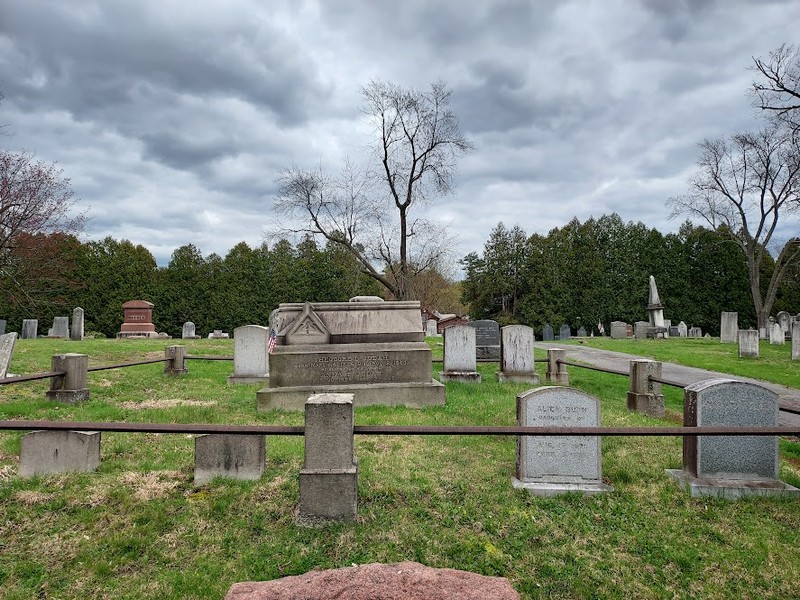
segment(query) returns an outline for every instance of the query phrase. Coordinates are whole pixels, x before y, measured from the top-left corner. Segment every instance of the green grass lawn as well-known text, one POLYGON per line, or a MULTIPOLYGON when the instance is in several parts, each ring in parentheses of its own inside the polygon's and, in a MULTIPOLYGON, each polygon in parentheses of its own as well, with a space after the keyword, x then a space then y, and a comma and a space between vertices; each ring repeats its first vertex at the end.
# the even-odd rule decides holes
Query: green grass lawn
MULTIPOLYGON (((21 432, 0 432, 0 597, 10 599, 49 598, 221 598, 233 582, 267 579, 353 564, 414 560, 435 567, 448 567, 507 577, 524 598, 799 597, 800 500, 772 498, 740 500, 693 499, 678 490, 663 470, 681 466, 680 438, 607 438, 602 441, 604 479, 615 488, 609 495, 536 498, 510 487, 515 461, 515 438, 496 436, 357 436, 356 449, 359 462, 359 522, 306 529, 294 525, 304 441, 299 437, 268 437, 267 470, 259 482, 216 481, 196 489, 193 485, 193 435, 103 433, 101 465, 96 473, 62 475, 20 480, 16 475, 21 432)), ((302 413, 255 412, 256 385, 228 386, 225 381, 233 366, 229 362, 189 361, 187 376, 165 377, 160 364, 89 373, 91 400, 75 407, 46 401, 47 381, 0 387, 0 419, 41 419, 251 424, 303 424, 302 413)), ((529 386, 495 382, 495 364, 481 364, 482 385, 447 383, 447 406, 419 410, 379 407, 357 409, 356 424, 514 425, 516 395, 529 386)), ((24 340, 18 342, 10 371, 24 373, 50 370, 50 355, 63 352, 89 353, 91 366, 162 356, 165 345, 185 342, 191 354, 232 354, 231 340, 140 341, 90 340, 79 342, 24 340)), ((627 378, 570 367, 571 384, 601 398, 603 425, 632 426, 673 424, 626 411, 627 378)), ((800 486, 800 460, 785 451, 780 473, 786 482, 800 486)), ((667 403, 680 403, 678 394, 667 403)))

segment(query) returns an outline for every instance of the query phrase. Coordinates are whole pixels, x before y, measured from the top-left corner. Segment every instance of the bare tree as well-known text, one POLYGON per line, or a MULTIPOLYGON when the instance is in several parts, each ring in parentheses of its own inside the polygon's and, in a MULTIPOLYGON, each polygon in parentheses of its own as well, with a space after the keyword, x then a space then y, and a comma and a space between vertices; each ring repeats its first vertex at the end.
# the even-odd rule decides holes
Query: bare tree
POLYGON ((784 44, 775 50, 770 52, 767 60, 753 58, 755 64, 753 68, 759 75, 759 79, 753 82, 751 92, 755 99, 756 106, 777 120, 786 123, 796 132, 800 127, 800 48, 789 44, 784 44))
POLYGON ((471 143, 461 134, 456 116, 449 108, 451 92, 442 81, 433 83, 428 91, 402 88, 396 85, 375 80, 362 89, 363 111, 374 128, 377 142, 372 146, 373 167, 361 171, 347 162, 339 177, 333 178, 320 169, 309 171, 291 167, 283 172, 278 180, 280 187, 275 206, 279 215, 304 224, 291 227, 283 226, 284 230, 320 235, 347 248, 360 262, 364 272, 384 285, 396 299, 410 299, 414 293, 409 280, 437 263, 449 250, 450 237, 444 234, 444 230, 425 220, 412 218, 413 206, 451 191, 458 157, 472 148, 471 143))
POLYGON ((723 139, 705 140, 700 144, 701 155, 697 163, 698 170, 689 181, 689 194, 670 199, 673 215, 684 214, 700 218, 716 230, 727 234, 742 251, 747 263, 751 293, 760 328, 765 327, 781 281, 790 265, 800 257, 800 238, 792 237, 782 243, 779 239, 779 225, 786 229, 785 220, 800 209, 800 134, 773 125, 760 132, 733 134, 729 142, 723 139), (770 281, 763 293, 760 276, 770 248, 779 249, 770 281))
POLYGON ((35 160, 33 154, 28 152, 16 153, 0 150, 0 273, 6 272, 6 268, 13 259, 15 249, 26 240, 31 243, 38 239, 37 234, 48 234, 58 232, 72 234, 82 231, 85 221, 85 213, 73 213, 74 203, 70 180, 54 165, 35 160))

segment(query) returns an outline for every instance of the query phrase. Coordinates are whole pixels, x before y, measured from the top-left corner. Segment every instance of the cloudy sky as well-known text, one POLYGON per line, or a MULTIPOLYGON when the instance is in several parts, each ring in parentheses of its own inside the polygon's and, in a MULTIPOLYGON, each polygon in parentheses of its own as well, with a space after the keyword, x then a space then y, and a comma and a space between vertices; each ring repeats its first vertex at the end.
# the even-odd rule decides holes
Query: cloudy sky
POLYGON ((92 219, 85 235, 94 240, 108 235, 145 245, 163 266, 177 247, 191 242, 205 254, 224 254, 240 240, 257 247, 274 222, 273 206, 278 173, 287 166, 339 168, 344 157, 361 160, 371 139, 361 111, 360 88, 374 78, 420 89, 441 78, 453 89, 452 107, 476 149, 460 160, 454 194, 437 200, 425 209, 459 237, 456 256, 479 250, 498 221, 542 234, 569 221, 614 212, 666 232, 675 230, 680 223, 669 220, 668 198, 683 193, 697 157, 697 142, 761 126, 746 92, 753 79, 752 57, 764 57, 783 42, 800 43, 800 1, 711 0, 433 1, 328 0, 313 1, 203 0, 1 0, 0 11, 0 124, 5 124, 0 149, 35 151, 39 159, 58 162, 92 219))

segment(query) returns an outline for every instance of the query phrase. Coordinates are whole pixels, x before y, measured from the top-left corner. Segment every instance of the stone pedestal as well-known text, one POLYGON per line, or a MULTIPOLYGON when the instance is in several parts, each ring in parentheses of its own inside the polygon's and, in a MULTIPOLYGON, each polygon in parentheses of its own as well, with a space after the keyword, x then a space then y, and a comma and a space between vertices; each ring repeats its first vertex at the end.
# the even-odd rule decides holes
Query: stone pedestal
POLYGON ((66 431, 33 431, 23 436, 21 443, 19 475, 24 478, 40 475, 74 472, 91 472, 96 470, 100 463, 100 451, 101 433, 96 431, 90 432, 66 431))
POLYGON ((354 450, 353 434, 354 412, 351 394, 320 394, 310 397, 305 405, 305 462, 300 474, 300 501, 297 522, 302 525, 311 525, 327 521, 354 521, 357 517, 357 478, 358 468, 354 450))
POLYGON ((64 375, 51 378, 51 388, 45 393, 49 400, 71 403, 83 401, 89 398, 88 379, 88 355, 70 353, 59 355, 53 355, 51 362, 51 371, 63 371, 64 375))
POLYGON ((262 476, 265 466, 266 439, 263 435, 208 434, 196 436, 195 441, 195 452, 194 485, 202 485, 217 477, 242 480, 258 480, 262 476))
POLYGON ((663 418, 665 414, 665 404, 664 397, 661 391, 661 384, 650 380, 650 376, 660 378, 662 371, 662 363, 650 360, 630 360, 630 389, 627 394, 627 409, 652 417, 663 418))

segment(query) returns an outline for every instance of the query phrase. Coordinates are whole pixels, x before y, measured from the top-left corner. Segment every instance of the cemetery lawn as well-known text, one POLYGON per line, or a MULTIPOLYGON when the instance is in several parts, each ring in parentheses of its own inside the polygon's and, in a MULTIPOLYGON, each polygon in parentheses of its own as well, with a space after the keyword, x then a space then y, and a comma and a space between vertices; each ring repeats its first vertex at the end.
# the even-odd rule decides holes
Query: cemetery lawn
MULTIPOLYGON (((681 438, 603 438, 603 476, 614 492, 592 497, 569 495, 544 500, 510 487, 515 465, 515 438, 498 436, 357 436, 356 450, 360 465, 358 522, 307 529, 294 525, 303 448, 302 437, 268 437, 266 473, 256 482, 216 481, 198 488, 193 487, 193 435, 103 433, 101 466, 96 473, 17 478, 21 432, 1 431, 0 440, 0 595, 5 599, 54 598, 222 598, 232 583, 268 579, 323 569, 375 562, 417 561, 433 567, 447 567, 506 577, 524 598, 797 597, 800 578, 800 499, 756 498, 737 501, 691 498, 677 489, 663 470, 681 467, 681 438)), ((191 360, 188 375, 167 378, 158 364, 89 373, 90 399, 80 406, 61 405, 45 400, 46 380, 0 387, 0 419, 258 424, 303 424, 302 413, 255 412, 256 385, 226 385, 231 362, 191 360)), ((496 364, 480 364, 482 385, 447 383, 447 406, 419 410, 379 407, 356 409, 356 424, 515 425, 515 396, 530 386, 495 382, 496 364)), ((133 341, 95 340, 18 340, 10 371, 23 374, 50 370, 50 355, 66 352, 88 353, 91 366, 162 356, 169 343, 185 343, 191 355, 232 355, 230 340, 133 341)), ((625 407, 628 378, 570 367, 571 384, 602 399, 602 424, 621 426, 673 425, 680 397, 668 396, 671 421, 630 414, 625 407)), ((782 441, 781 478, 800 487, 800 453, 793 455, 782 441)), ((704 360, 670 341, 677 360, 704 360)), ((714 356, 722 345, 693 340, 692 344, 714 356)), ((648 344, 637 342, 632 350, 643 355, 648 344)), ((536 364, 543 381, 543 364, 536 364)))

